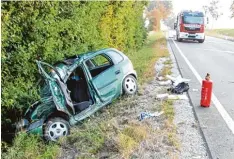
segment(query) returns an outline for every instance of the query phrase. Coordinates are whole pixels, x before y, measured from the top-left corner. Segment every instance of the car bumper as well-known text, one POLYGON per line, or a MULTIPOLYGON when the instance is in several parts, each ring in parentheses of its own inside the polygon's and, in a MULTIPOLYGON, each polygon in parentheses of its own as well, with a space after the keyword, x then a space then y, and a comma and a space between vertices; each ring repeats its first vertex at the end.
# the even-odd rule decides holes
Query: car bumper
POLYGON ((27 119, 22 119, 17 125, 17 129, 19 130, 23 130, 27 132, 27 133, 38 134, 42 136, 43 134, 43 129, 44 119, 39 120, 31 123, 27 122, 27 119))
POLYGON ((201 40, 205 38, 205 34, 203 33, 196 33, 192 34, 185 32, 180 32, 179 34, 179 38, 182 39, 194 39, 201 40))

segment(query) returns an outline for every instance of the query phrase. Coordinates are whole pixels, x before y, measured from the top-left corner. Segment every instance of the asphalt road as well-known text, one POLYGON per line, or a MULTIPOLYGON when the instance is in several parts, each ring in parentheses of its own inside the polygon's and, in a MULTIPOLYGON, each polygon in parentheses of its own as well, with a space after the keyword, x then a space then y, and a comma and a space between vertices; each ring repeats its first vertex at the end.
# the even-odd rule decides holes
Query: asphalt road
POLYGON ((177 60, 181 73, 183 77, 191 79, 190 86, 189 95, 192 103, 194 107, 195 114, 197 118, 201 128, 201 132, 203 134, 212 158, 217 159, 234 159, 234 89, 234 42, 206 36, 205 42, 201 44, 197 42, 190 41, 178 42, 174 40, 173 36, 174 32, 169 31, 168 43, 172 50, 177 60), (210 107, 206 108, 200 107, 201 78, 204 80, 206 73, 210 73, 213 84, 213 101, 210 107))

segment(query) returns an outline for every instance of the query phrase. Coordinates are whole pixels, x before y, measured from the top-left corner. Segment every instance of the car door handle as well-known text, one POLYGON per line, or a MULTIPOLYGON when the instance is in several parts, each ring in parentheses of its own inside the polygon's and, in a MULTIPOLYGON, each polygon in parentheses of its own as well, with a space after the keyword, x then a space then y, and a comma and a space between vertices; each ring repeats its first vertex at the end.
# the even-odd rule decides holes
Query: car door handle
POLYGON ((117 70, 115 73, 116 75, 120 73, 120 70, 117 70))

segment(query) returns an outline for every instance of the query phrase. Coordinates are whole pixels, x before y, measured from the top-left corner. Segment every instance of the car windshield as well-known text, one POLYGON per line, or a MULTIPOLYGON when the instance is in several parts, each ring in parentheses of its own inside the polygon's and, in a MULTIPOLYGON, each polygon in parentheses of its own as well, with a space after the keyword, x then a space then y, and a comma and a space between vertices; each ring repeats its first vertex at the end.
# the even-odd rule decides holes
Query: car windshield
POLYGON ((204 24, 204 18, 203 17, 189 16, 184 16, 183 19, 183 23, 186 24, 204 24))

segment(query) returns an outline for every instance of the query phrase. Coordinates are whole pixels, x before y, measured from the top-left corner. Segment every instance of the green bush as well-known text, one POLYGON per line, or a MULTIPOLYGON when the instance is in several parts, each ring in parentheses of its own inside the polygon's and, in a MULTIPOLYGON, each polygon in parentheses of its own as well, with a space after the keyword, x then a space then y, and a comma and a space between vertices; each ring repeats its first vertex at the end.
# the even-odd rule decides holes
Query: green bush
POLYGON ((112 1, 98 2, 77 1, 59 2, 21 1, 23 2, 2 2, 2 42, 1 53, 2 70, 1 75, 2 85, 2 125, 3 127, 17 120, 31 103, 39 98, 38 90, 35 86, 36 82, 39 78, 35 61, 37 58, 52 64, 68 56, 107 47, 113 47, 123 51, 140 48, 143 44, 146 37, 146 31, 144 27, 144 22, 142 17, 144 8, 147 2, 116 2, 112 1))

